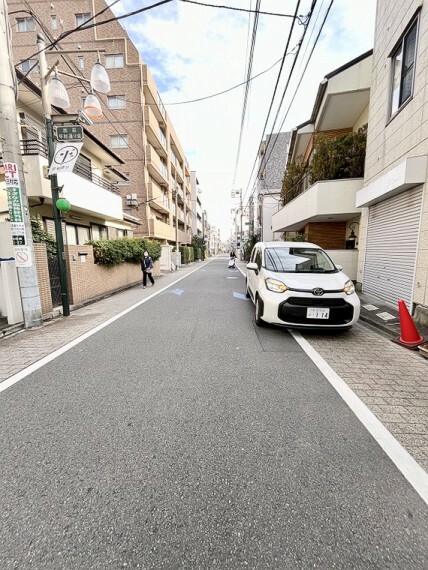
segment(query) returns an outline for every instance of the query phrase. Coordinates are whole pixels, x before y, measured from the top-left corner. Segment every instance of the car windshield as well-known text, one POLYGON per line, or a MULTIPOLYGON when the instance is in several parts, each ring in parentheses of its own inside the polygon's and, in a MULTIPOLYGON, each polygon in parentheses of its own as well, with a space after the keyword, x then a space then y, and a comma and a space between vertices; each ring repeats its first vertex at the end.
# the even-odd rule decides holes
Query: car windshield
POLYGON ((265 265, 266 269, 276 272, 301 273, 329 273, 338 272, 331 260, 324 251, 320 249, 300 247, 276 247, 274 248, 269 248, 265 250, 265 265))

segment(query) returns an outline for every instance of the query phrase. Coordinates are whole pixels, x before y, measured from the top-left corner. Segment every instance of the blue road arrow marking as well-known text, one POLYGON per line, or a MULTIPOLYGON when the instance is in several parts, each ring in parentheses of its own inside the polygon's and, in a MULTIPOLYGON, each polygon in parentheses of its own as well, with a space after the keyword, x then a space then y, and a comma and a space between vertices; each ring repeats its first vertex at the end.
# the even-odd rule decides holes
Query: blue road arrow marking
POLYGON ((236 298, 246 301, 249 301, 249 299, 247 299, 245 295, 237 292, 233 292, 233 296, 236 298))
POLYGON ((183 290, 176 288, 178 289, 172 290, 168 290, 161 293, 160 295, 174 294, 179 296, 183 294, 184 292, 183 290))

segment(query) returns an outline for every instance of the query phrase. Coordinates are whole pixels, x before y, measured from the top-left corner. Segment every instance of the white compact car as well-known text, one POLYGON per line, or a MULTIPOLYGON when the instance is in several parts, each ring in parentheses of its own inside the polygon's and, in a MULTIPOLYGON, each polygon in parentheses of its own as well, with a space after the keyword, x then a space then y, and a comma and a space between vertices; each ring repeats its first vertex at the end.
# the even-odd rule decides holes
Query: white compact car
POLYGON ((253 300, 255 307, 255 320, 257 325, 261 326, 266 323, 286 326, 290 328, 348 329, 358 321, 360 312, 360 302, 353 283, 331 259, 325 251, 315 244, 303 242, 259 242, 254 246, 250 260, 246 267, 247 288, 246 293, 253 300))

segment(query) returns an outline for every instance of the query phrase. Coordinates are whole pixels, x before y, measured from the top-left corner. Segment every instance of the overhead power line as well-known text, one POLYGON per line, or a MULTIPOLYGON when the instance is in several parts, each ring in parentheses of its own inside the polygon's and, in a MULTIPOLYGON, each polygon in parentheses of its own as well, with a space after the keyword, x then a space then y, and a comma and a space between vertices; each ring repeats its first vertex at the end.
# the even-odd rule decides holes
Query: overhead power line
POLYGON ((246 112, 249 94, 250 85, 249 78, 251 77, 257 33, 259 18, 259 9, 261 4, 261 0, 256 0, 256 9, 254 18, 251 43, 247 69, 247 78, 245 82, 245 89, 241 120, 240 130, 237 153, 234 172, 233 182, 233 186, 235 185, 236 175, 239 162, 244 127, 246 116, 246 112))
MULTIPOLYGON (((108 23, 130 17, 135 15, 155 8, 173 1, 171 0, 161 0, 156 3, 146 7, 115 17, 104 20, 100 22, 96 22, 89 24, 86 22, 70 30, 64 32, 58 36, 58 38, 45 46, 44 50, 55 47, 60 42, 70 35, 78 31, 90 29, 94 27, 99 27, 108 23)), ((39 55, 39 50, 28 57, 25 61, 32 59, 39 55)), ((102 13, 107 9, 105 8, 89 20, 91 21, 102 13)), ((24 77, 26 77, 36 65, 34 65, 26 74, 24 77)))
POLYGON ((308 66, 311 59, 314 51, 319 39, 328 16, 334 1, 335 0, 330 0, 330 4, 325 14, 324 18, 317 35, 302 73, 300 77, 299 81, 294 91, 293 95, 275 138, 274 142, 266 159, 266 163, 270 157, 277 142, 279 135, 287 117, 304 77, 308 66))
POLYGON ((180 105, 198 102, 206 100, 222 95, 249 83, 255 79, 266 73, 275 67, 281 61, 281 57, 271 65, 271 66, 246 80, 227 89, 219 92, 213 93, 213 94, 195 99, 169 103, 164 101, 164 106, 171 106, 180 105))
POLYGON ((253 10, 251 9, 246 9, 223 5, 218 5, 201 2, 194 0, 180 0, 181 2, 193 4, 202 6, 228 10, 241 12, 258 14, 263 15, 267 15, 280 17, 295 18, 299 19, 302 17, 298 16, 289 14, 270 12, 253 10))
MULTIPOLYGON (((295 19, 293 20, 288 36, 282 59, 281 66, 277 78, 273 93, 271 99, 269 108, 264 125, 260 143, 261 144, 265 135, 267 126, 275 98, 285 62, 285 58, 289 55, 288 51, 291 40, 292 34, 294 29, 295 19)), ((250 180, 255 168, 257 161, 257 154, 250 176, 250 180)), ((301 0, 298 0, 295 11, 296 15, 299 8, 301 0)), ((304 37, 304 33, 298 45, 300 46, 304 37)), ((290 79, 292 73, 293 67, 291 68, 289 79, 290 79)), ((286 84, 285 90, 287 89, 288 83, 286 84)), ((244 202, 246 193, 245 193, 243 199, 244 202)), ((294 61, 296 61, 297 55, 294 61)), ((246 191, 248 191, 248 185, 246 191)), ((305 31, 307 28, 305 26, 305 31)))

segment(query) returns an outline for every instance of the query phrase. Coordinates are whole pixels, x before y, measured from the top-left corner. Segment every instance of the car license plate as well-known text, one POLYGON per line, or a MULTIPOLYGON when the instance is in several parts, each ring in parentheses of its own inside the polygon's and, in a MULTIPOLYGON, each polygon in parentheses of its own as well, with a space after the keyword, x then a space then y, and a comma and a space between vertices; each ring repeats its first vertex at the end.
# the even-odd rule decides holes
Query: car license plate
POLYGON ((328 308, 322 308, 311 307, 307 308, 307 313, 306 317, 308 318, 315 319, 328 319, 329 317, 329 313, 330 309, 328 308))

